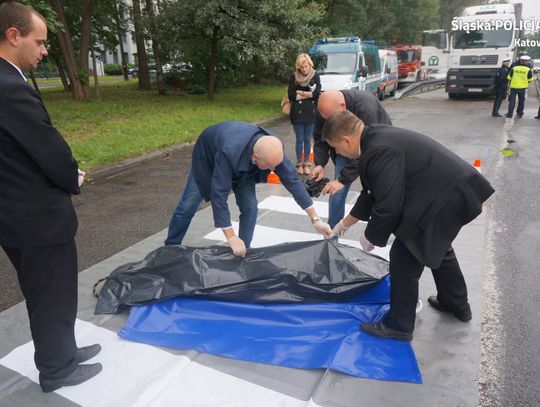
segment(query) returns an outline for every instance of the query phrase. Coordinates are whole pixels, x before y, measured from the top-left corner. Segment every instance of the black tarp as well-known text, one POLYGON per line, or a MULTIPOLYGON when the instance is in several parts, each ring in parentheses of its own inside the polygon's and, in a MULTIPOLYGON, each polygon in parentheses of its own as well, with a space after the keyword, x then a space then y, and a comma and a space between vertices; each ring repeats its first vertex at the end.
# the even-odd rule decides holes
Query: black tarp
POLYGON ((163 246, 148 254, 142 261, 121 266, 111 273, 99 293, 95 314, 109 314, 119 312, 123 307, 139 303, 147 303, 179 296, 206 298, 214 300, 256 303, 293 303, 343 301, 375 285, 388 274, 388 262, 380 257, 366 253, 362 250, 328 240, 288 243, 260 248, 249 249, 245 258, 235 257, 227 246, 215 246, 204 248, 181 246, 163 246))

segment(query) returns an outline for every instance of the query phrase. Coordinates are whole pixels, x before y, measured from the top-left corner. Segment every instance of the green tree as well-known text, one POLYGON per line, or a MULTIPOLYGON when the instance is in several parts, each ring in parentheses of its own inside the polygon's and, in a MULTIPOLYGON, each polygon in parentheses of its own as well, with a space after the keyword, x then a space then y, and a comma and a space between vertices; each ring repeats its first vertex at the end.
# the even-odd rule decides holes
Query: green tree
POLYGON ((209 100, 213 100, 220 75, 225 76, 232 69, 254 71, 256 66, 260 65, 264 68, 273 66, 275 76, 290 71, 296 53, 305 51, 315 38, 320 36, 325 32, 318 24, 324 13, 324 9, 318 1, 292 0, 264 0, 255 2, 247 0, 209 0, 204 3, 194 0, 162 0, 162 7, 159 17, 160 33, 163 37, 162 44, 170 44, 163 50, 170 60, 175 59, 189 65, 192 71, 204 73, 209 100))

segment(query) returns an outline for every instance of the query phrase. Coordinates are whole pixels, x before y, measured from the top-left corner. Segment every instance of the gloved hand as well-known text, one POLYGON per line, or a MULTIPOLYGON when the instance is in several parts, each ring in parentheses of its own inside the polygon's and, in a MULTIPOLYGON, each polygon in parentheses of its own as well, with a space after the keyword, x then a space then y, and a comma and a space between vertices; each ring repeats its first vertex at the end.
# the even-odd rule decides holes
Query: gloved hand
POLYGON ((325 240, 329 238, 332 232, 332 230, 329 224, 318 220, 313 223, 313 225, 316 231, 324 236, 325 240))
POLYGON ((311 178, 313 178, 317 181, 320 181, 324 176, 324 169, 322 166, 318 165, 312 170, 311 174, 311 178))
POLYGON ((340 223, 337 223, 329 237, 330 238, 338 237, 342 237, 348 230, 349 228, 344 225, 342 221, 338 222, 340 223))
POLYGON ((234 235, 227 239, 227 241, 232 250, 234 255, 236 256, 245 257, 246 253, 246 248, 245 244, 242 239, 235 235, 234 235))
POLYGON ((369 252, 373 250, 374 250, 374 246, 365 236, 363 233, 359 239, 361 245, 364 251, 369 252))
POLYGON ((86 173, 85 172, 78 169, 78 185, 80 188, 82 184, 83 184, 86 173))

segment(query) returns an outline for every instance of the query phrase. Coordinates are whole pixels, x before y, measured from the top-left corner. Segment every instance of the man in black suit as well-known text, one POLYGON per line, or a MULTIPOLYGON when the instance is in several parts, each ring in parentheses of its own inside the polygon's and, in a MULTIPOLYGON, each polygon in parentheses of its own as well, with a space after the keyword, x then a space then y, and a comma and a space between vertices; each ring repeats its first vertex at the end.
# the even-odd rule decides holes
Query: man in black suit
POLYGON ((358 159, 358 168, 363 190, 351 212, 333 229, 332 236, 341 236, 360 219, 368 222, 365 231, 359 240, 365 251, 373 251, 374 245, 384 247, 392 233, 396 236, 390 251, 391 298, 390 309, 381 322, 361 324, 361 329, 367 333, 379 337, 410 341, 414 328, 419 279, 425 266, 431 268, 437 289, 437 296, 428 297, 429 304, 440 311, 453 313, 460 321, 467 322, 472 318, 465 281, 452 247, 452 242, 461 228, 481 213, 483 203, 494 191, 490 184, 474 167, 434 140, 416 132, 381 124, 368 127, 352 113, 344 111, 331 116, 326 122, 322 137, 343 156, 358 159))
POLYGON ((101 364, 80 364, 96 355, 102 349, 98 344, 78 349, 73 332, 77 309, 77 256, 74 238, 78 224, 70 194, 78 194, 85 174, 80 171, 68 145, 52 125, 48 114, 39 95, 27 84, 23 72, 34 69, 46 54, 47 25, 43 17, 33 10, 15 2, 0 4, 0 243, 16 270, 20 286, 25 298, 35 350, 34 359, 39 372, 40 384, 43 392, 51 392, 63 386, 80 384, 101 371, 101 364))

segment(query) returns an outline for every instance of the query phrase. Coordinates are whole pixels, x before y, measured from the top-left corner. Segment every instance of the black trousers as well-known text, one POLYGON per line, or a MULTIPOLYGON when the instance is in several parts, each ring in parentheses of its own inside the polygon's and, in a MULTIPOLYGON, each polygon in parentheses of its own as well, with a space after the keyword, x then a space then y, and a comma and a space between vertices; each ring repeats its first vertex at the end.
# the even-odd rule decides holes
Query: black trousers
POLYGON ((78 366, 74 359, 77 350, 74 332, 74 326, 77 310, 77 255, 75 242, 73 238, 69 243, 47 247, 2 247, 6 253, 16 270, 21 289, 26 300, 31 332, 35 348, 34 360, 42 378, 53 379, 62 378, 72 373, 78 366))
POLYGON ((499 114, 499 110, 503 100, 506 94, 506 91, 496 91, 495 96, 495 98, 492 111, 492 115, 494 115, 499 114))
MULTIPOLYGON (((384 319, 385 325, 400 331, 413 333, 414 328, 418 295, 418 283, 425 266, 418 261, 401 241, 396 238, 390 250, 391 303, 390 308, 384 319)), ((438 269, 431 269, 435 281, 439 302, 451 310, 461 310, 468 304, 466 284, 454 251, 451 246, 438 269)))

